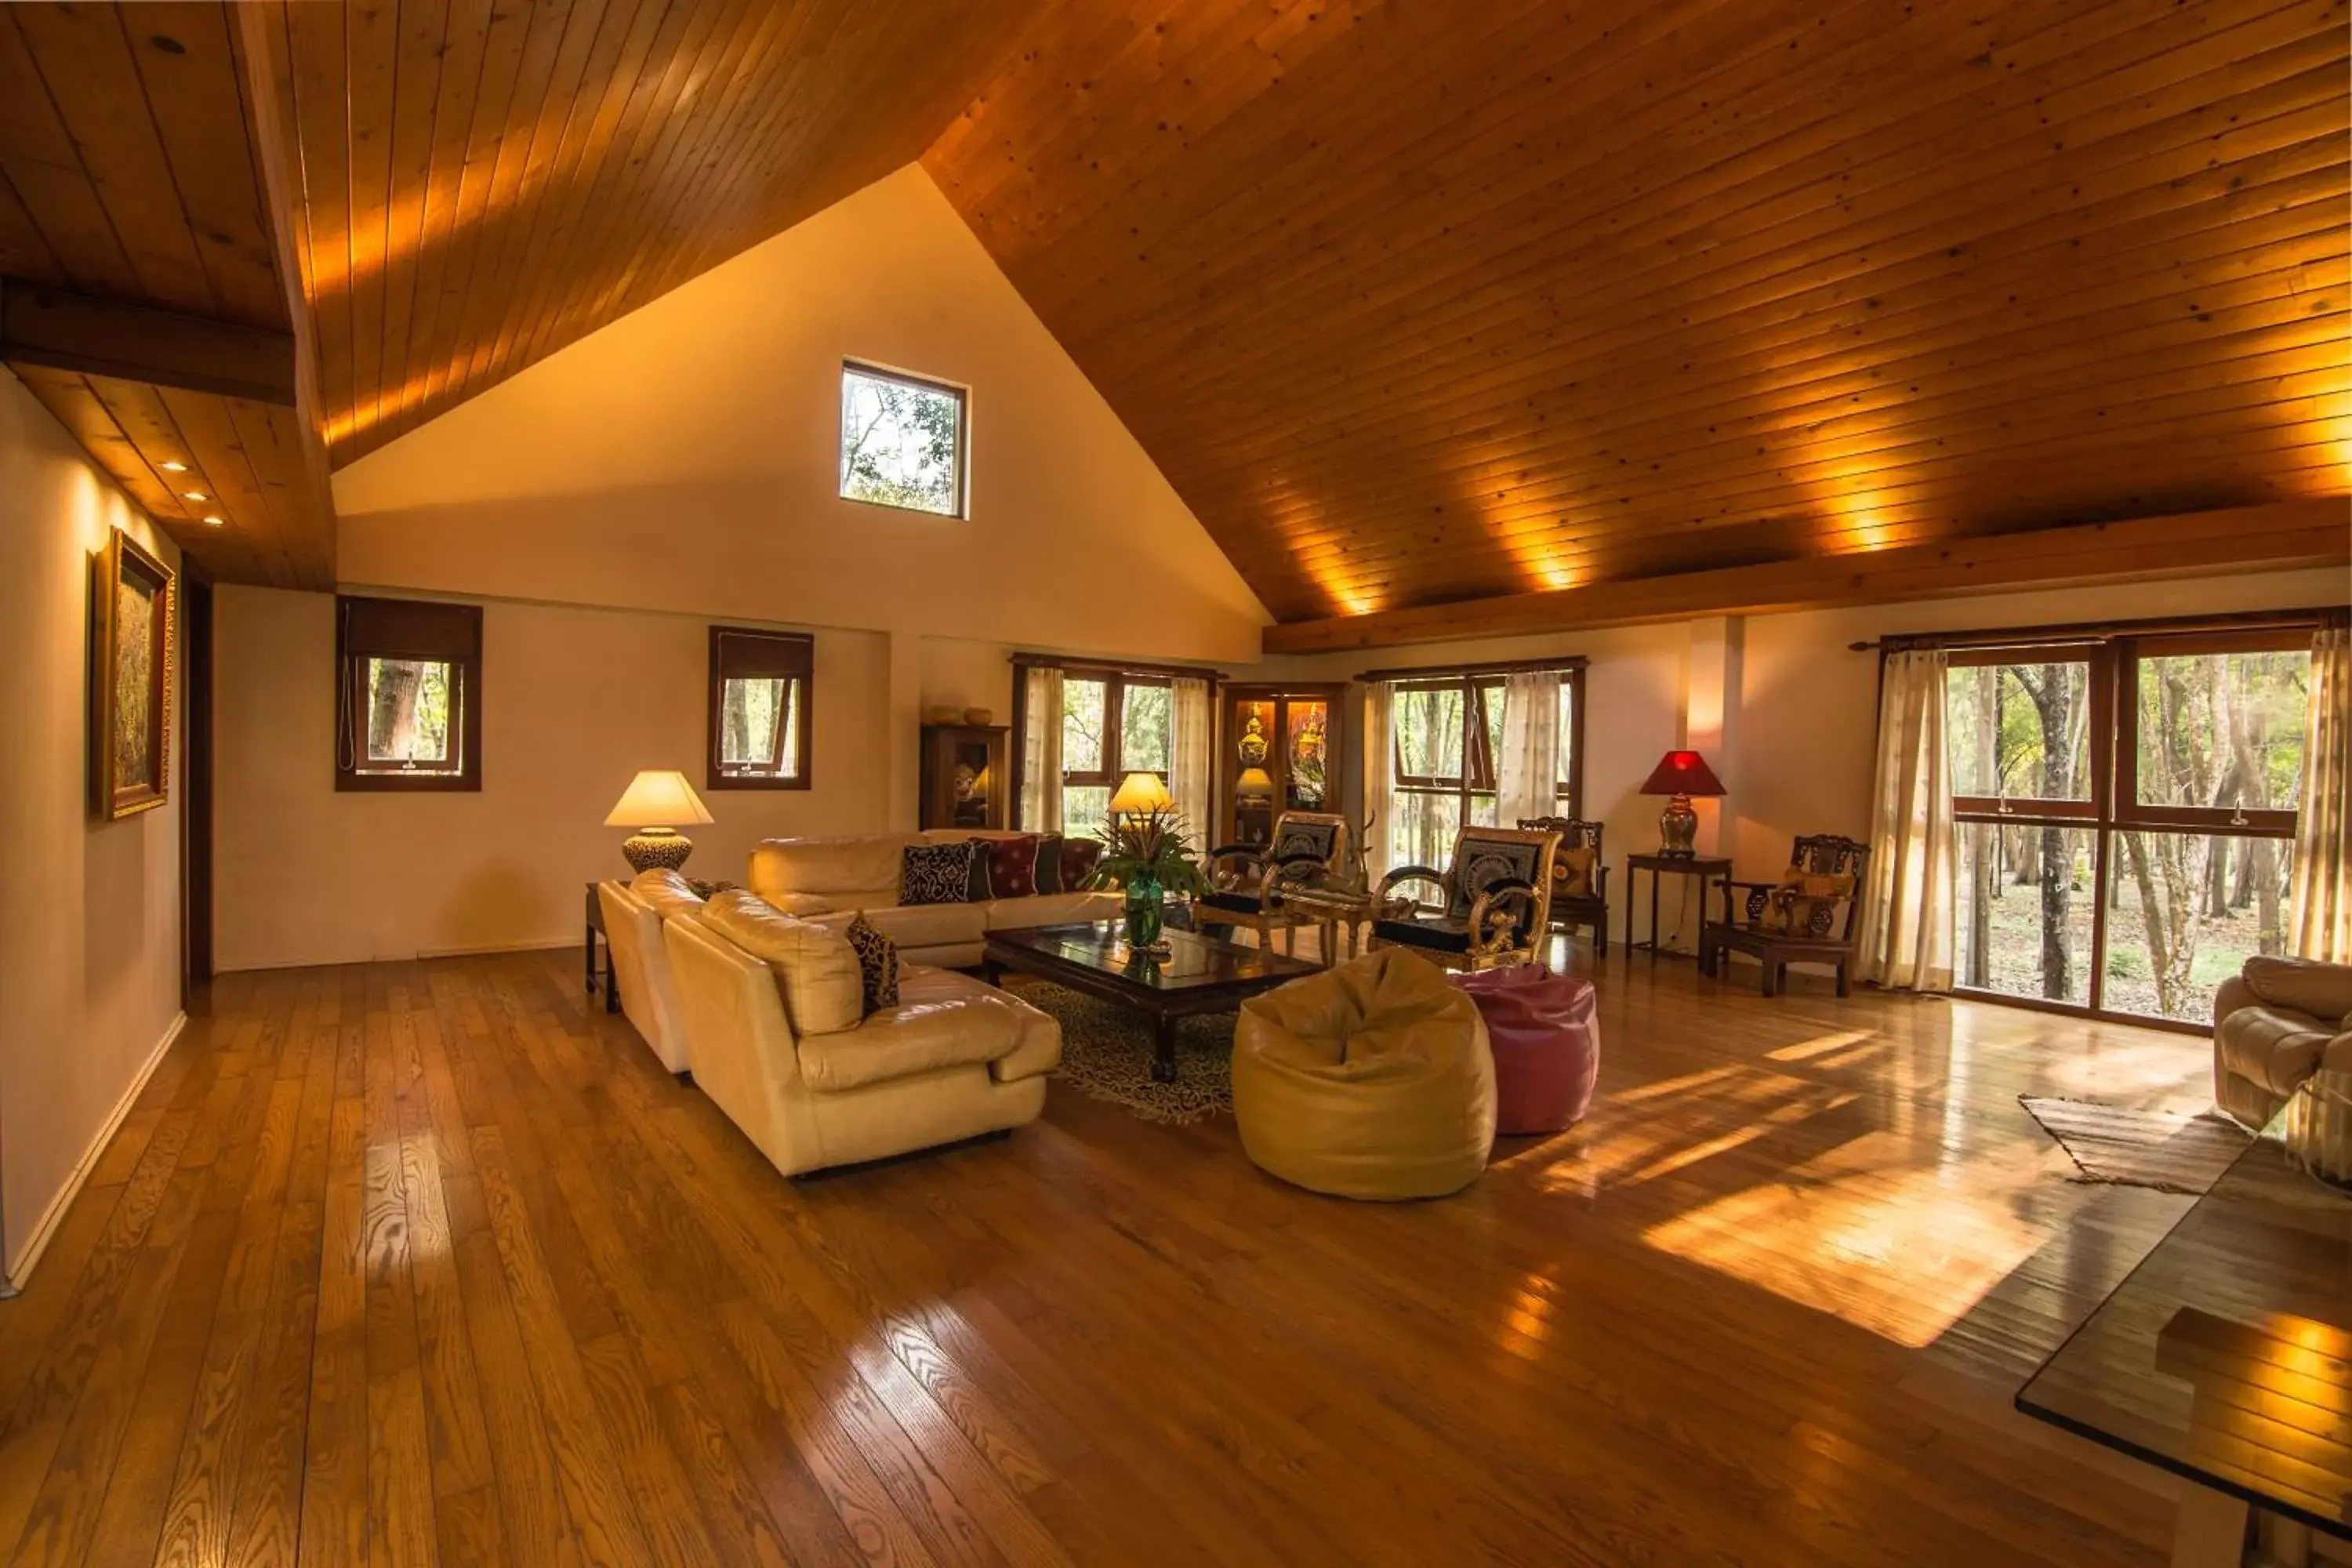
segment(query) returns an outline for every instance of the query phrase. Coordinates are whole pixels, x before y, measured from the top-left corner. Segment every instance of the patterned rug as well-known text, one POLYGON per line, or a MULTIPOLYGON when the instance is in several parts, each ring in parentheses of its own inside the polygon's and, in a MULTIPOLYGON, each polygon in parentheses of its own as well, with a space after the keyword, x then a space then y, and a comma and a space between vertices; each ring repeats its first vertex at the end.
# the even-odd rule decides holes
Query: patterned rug
POLYGON ((1178 1027, 1176 1082, 1168 1085, 1151 1080, 1152 1026, 1145 1016, 1043 981, 1008 976, 1020 997, 1058 1019, 1063 1030, 1063 1060, 1053 1077, 1093 1099, 1116 1104, 1145 1121, 1183 1126, 1232 1109, 1231 1051, 1236 1018, 1229 1014, 1183 1020, 1178 1027))
POLYGON ((2202 1195, 2245 1148, 2250 1136, 2230 1119, 2210 1111, 2196 1116, 2109 1107, 2092 1102, 2020 1096, 2021 1104, 2071 1157, 2079 1173, 2071 1179, 2081 1183, 2136 1185, 2170 1193, 2202 1195))

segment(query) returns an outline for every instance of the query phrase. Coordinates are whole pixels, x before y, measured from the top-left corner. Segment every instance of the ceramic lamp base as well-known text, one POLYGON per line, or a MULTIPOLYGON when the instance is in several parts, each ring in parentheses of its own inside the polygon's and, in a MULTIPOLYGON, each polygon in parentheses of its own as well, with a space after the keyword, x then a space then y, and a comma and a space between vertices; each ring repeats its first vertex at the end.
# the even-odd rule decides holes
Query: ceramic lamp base
POLYGON ((1671 797, 1660 818, 1662 842, 1659 853, 1664 856, 1680 858, 1694 858, 1697 816, 1687 795, 1677 795, 1671 797))
POLYGON ((622 851, 631 868, 640 874, 654 868, 679 869, 692 853, 692 841, 671 828, 648 828, 635 834, 623 843, 622 851))

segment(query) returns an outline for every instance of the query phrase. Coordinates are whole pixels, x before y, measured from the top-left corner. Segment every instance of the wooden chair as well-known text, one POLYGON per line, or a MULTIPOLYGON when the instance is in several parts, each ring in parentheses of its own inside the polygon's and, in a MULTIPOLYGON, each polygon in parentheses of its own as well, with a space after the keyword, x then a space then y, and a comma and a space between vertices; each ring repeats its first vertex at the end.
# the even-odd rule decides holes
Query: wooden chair
POLYGON ((1850 995, 1860 888, 1870 852, 1866 844, 1839 836, 1817 835, 1795 838, 1789 868, 1776 883, 1733 880, 1732 887, 1747 889, 1745 919, 1705 921, 1700 933, 1699 963, 1703 974, 1715 975, 1723 953, 1734 951, 1756 958, 1762 966, 1761 989, 1765 996, 1776 996, 1785 988, 1787 965, 1794 962, 1833 966, 1838 996, 1850 995))
POLYGON ((1559 831, 1475 826, 1461 829, 1446 872, 1412 865, 1390 871, 1377 889, 1385 911, 1372 922, 1371 947, 1407 946, 1446 967, 1474 972, 1538 962, 1548 933, 1555 861, 1560 839, 1559 831), (1395 889, 1410 880, 1433 883, 1444 894, 1443 903, 1428 907, 1397 895, 1395 889))
POLYGON ((1590 927, 1596 956, 1606 956, 1609 923, 1606 893, 1607 868, 1602 853, 1603 825, 1597 821, 1551 816, 1518 819, 1520 829, 1558 831, 1562 840, 1555 859, 1549 919, 1554 927, 1571 932, 1580 926, 1590 927))
POLYGON ((1276 818, 1268 844, 1261 846, 1229 845, 1212 850, 1207 858, 1211 889, 1197 900, 1194 911, 1195 925, 1223 925, 1257 931, 1262 945, 1269 945, 1272 932, 1284 931, 1284 952, 1294 952, 1297 927, 1328 921, 1328 914, 1286 908, 1282 889, 1301 881, 1329 879, 1341 875, 1348 861, 1349 836, 1346 819, 1332 814, 1290 811, 1276 818))

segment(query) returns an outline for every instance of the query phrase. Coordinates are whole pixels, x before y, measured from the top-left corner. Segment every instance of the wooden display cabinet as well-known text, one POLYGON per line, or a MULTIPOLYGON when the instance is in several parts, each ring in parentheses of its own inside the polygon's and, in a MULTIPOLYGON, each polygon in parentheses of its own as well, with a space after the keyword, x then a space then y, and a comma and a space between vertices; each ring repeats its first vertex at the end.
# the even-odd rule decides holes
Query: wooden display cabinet
POLYGON ((924 725, 921 733, 920 784, 921 799, 920 826, 925 829, 946 828, 1003 829, 1008 825, 1010 776, 1007 763, 1007 726, 924 725))
POLYGON ((1223 690, 1223 710, 1214 773, 1218 818, 1217 844, 1261 845, 1270 841, 1274 819, 1286 810, 1339 811, 1346 759, 1344 683, 1227 686, 1223 690))

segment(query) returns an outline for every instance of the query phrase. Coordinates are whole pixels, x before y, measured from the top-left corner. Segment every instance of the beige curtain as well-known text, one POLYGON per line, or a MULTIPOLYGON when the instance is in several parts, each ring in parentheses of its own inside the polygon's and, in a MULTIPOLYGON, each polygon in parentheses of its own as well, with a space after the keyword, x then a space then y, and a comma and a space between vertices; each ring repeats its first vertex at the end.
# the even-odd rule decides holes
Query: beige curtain
POLYGON ((2339 963, 2352 963, 2352 804, 2347 804, 2347 790, 2352 790, 2352 634, 2339 626, 2318 631, 2313 642, 2306 723, 2304 772, 2292 880, 2290 925, 2292 951, 2299 957, 2339 963))
POLYGON ((1058 668, 1031 668, 1026 674, 1024 724, 1025 733, 1019 739, 1023 748, 1023 777, 1017 826, 1026 833, 1053 834, 1062 832, 1062 745, 1064 710, 1064 674, 1058 668))
POLYGON ((1393 686, 1389 682, 1372 682, 1366 687, 1362 783, 1362 817, 1355 826, 1362 833, 1360 854, 1368 882, 1373 885, 1395 862, 1390 848, 1393 821, 1391 806, 1393 746, 1392 732, 1393 686))
POLYGON ((1558 809, 1559 677, 1557 671, 1518 671, 1507 678, 1503 693, 1502 753, 1497 760, 1498 825, 1514 827, 1520 820, 1555 815, 1558 809))
POLYGON ((1170 795, 1185 820, 1185 837, 1196 852, 1206 853, 1211 825, 1211 706, 1209 683, 1202 679, 1179 677, 1171 680, 1171 758, 1170 795))
POLYGON ((1857 978, 1891 989, 1939 992, 1950 989, 1953 967, 1957 847, 1946 726, 1946 656, 1939 650, 1890 653, 1884 664, 1871 841, 1858 937, 1857 978))

